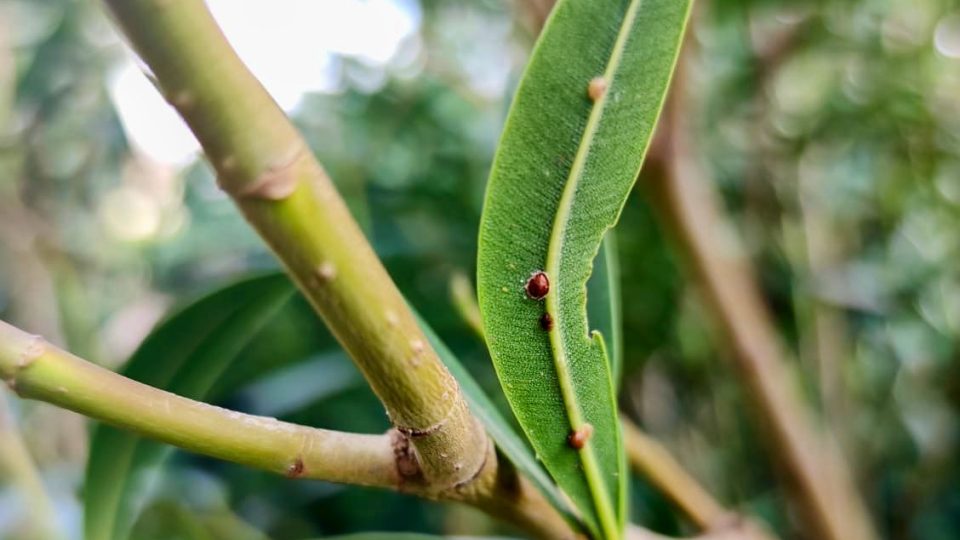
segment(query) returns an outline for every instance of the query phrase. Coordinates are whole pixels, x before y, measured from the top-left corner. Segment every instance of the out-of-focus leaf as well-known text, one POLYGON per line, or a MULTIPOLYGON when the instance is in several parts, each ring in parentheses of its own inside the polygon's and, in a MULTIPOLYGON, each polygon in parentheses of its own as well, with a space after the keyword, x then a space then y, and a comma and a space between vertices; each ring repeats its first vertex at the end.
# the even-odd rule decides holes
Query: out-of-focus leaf
POLYGON ((615 388, 619 388, 623 369, 622 314, 618 250, 614 229, 607 232, 595 261, 593 271, 587 283, 587 316, 590 326, 598 331, 606 340, 615 388))
POLYGON ((474 415, 479 419, 502 452, 541 492, 554 507, 572 524, 577 527, 583 526, 571 512, 558 488, 537 460, 531 449, 515 431, 473 377, 424 320, 418 315, 421 327, 428 340, 446 366, 458 382, 474 415))
MULTIPOLYGON (((122 372, 132 379, 194 399, 204 399, 210 389, 231 363, 294 295, 293 287, 287 278, 278 273, 239 282, 222 289, 184 308, 157 327, 134 354, 122 372)), ((169 451, 169 447, 105 425, 97 425, 92 436, 85 488, 85 539, 90 540, 117 540, 126 538, 142 503, 142 496, 151 472, 169 451)))
POLYGON ((637 175, 663 103, 680 46, 690 7, 689 0, 560 0, 542 32, 513 103, 491 172, 480 228, 478 267, 479 299, 488 345, 506 394, 524 430, 549 471, 579 509, 596 537, 621 538, 626 516, 626 476, 611 370, 601 336, 589 328, 586 315, 586 284, 603 236, 616 222, 637 175), (544 271, 552 284, 542 302, 525 295, 524 283, 537 271, 544 271), (568 444, 568 435, 590 431, 594 433, 580 444, 568 444))
POLYGON ((243 521, 227 509, 205 510, 196 510, 177 500, 165 499, 154 503, 144 510, 142 516, 134 527, 131 537, 140 540, 168 540, 172 538, 186 540, 269 540, 269 537, 243 521))
POLYGON ((328 537, 328 540, 437 540, 441 539, 450 540, 509 540, 502 537, 454 536, 441 536, 412 533, 380 532, 367 532, 333 537, 328 537))

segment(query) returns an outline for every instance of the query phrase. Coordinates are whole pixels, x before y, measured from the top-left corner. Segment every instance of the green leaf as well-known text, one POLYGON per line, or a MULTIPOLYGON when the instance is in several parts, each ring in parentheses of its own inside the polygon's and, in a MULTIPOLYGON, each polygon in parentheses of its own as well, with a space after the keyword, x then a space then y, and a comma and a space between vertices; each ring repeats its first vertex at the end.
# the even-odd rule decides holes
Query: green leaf
POLYGON ((482 423, 500 450, 537 488, 558 511, 575 527, 581 528, 582 524, 571 512, 569 506, 564 501, 561 493, 542 466, 536 459, 530 448, 520 437, 469 372, 423 319, 417 314, 421 328, 431 345, 458 383, 465 396, 471 411, 482 423))
POLYGON ((440 536, 414 533, 392 532, 365 532, 332 537, 328 537, 327 540, 439 540, 443 539, 450 540, 509 540, 502 537, 497 537, 457 536, 440 536))
POLYGON ((560 0, 543 30, 512 104, 491 173, 480 229, 478 267, 478 294, 488 346, 506 394, 526 434, 554 479, 576 504, 596 537, 621 538, 625 522, 626 476, 611 371, 599 333, 591 333, 586 316, 586 284, 603 236, 616 222, 637 175, 663 103, 689 13, 690 0, 560 0), (526 297, 523 285, 535 271, 545 271, 551 282, 549 294, 541 302, 526 297), (579 451, 567 444, 568 435, 590 423, 594 434, 579 451), (553 318, 552 331, 544 331, 539 321, 545 312, 553 318), (589 92, 605 85, 605 92, 589 92))
POLYGON ((611 370, 616 389, 619 387, 622 376, 623 356, 622 331, 622 313, 620 285, 620 269, 616 236, 613 228, 607 232, 595 261, 593 271, 587 283, 587 315, 590 326, 598 331, 604 338, 610 354, 611 370))
MULTIPOLYGON (((131 358, 122 372, 133 379, 194 399, 203 399, 224 372, 266 325, 294 295, 294 289, 287 278, 279 273, 243 281, 220 290, 192 304, 169 318, 152 332, 131 358)), ((126 538, 143 502, 141 497, 151 472, 172 448, 99 423, 93 430, 85 486, 85 539, 90 540, 110 540, 126 538)))

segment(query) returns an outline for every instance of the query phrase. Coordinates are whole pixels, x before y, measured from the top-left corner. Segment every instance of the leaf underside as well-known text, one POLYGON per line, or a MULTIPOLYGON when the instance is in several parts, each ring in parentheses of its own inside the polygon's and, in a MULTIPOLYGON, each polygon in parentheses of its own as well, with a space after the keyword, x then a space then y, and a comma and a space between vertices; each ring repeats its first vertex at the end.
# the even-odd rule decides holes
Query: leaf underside
POLYGON ((491 172, 480 229, 478 264, 478 297, 491 355, 509 401, 534 448, 552 476, 579 509, 595 537, 620 538, 625 523, 626 477, 611 370, 601 338, 587 322, 586 285, 603 236, 616 222, 637 175, 665 97, 690 8, 690 0, 560 0, 538 42, 513 102, 491 172), (551 289, 544 300, 528 299, 523 288, 532 272, 546 271, 551 289), (578 451, 567 443, 568 434, 590 423, 594 433, 578 451), (539 321, 546 311, 553 320, 552 330, 545 331, 539 321))

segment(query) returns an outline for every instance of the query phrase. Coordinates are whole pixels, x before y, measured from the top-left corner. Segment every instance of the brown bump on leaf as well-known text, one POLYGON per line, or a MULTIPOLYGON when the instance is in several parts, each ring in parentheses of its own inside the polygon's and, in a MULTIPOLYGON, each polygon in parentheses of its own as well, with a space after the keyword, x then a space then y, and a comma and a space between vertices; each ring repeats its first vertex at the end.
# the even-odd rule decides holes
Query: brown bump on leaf
POLYGON ((290 152, 289 158, 280 161, 275 165, 271 166, 256 178, 253 182, 242 187, 237 194, 239 197, 261 199, 273 201, 279 201, 285 199, 294 193, 298 185, 298 179, 295 173, 295 166, 306 151, 304 147, 300 146, 295 150, 290 152))
POLYGON ((541 300, 548 294, 550 287, 550 282, 545 272, 541 271, 535 271, 530 277, 526 283, 525 287, 525 291, 528 297, 535 300, 541 300))
POLYGON ((546 312, 542 314, 539 320, 540 327, 545 331, 550 332, 553 328, 554 324, 552 316, 546 312))
POLYGON ((606 92, 608 84, 604 77, 600 76, 594 78, 589 82, 587 92, 590 99, 595 102, 600 100, 606 92))
POLYGON ((593 433, 593 426, 589 423, 584 423, 581 427, 571 432, 568 436, 567 441, 570 447, 579 450, 583 448, 593 433))
POLYGON ((305 466, 301 457, 298 456, 287 468, 286 476, 289 478, 298 478, 304 475, 305 471, 305 466))

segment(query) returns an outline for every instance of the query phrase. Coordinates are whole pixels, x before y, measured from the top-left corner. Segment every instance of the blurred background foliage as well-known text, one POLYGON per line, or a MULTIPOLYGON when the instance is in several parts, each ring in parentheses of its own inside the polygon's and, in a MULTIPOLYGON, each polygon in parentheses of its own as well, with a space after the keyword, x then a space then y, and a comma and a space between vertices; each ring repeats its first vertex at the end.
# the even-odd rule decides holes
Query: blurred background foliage
MULTIPOLYGON (((952 539, 960 528, 960 347, 960 3, 948 0, 700 0, 684 61, 694 148, 706 181, 716 185, 762 281, 762 287, 812 400, 836 433, 885 538, 952 539)), ((277 265, 218 188, 207 165, 180 138, 143 143, 168 129, 169 119, 134 120, 152 105, 125 90, 132 56, 93 0, 0 0, 0 317, 103 365, 118 369, 168 309, 244 275, 277 265), (179 145, 189 149, 173 159, 163 151, 179 145)), ((486 175, 512 91, 534 39, 545 2, 530 0, 337 0, 324 21, 304 18, 305 1, 212 3, 230 37, 305 133, 403 292, 502 404, 485 351, 455 310, 448 291, 453 274, 474 274, 476 236, 486 175), (361 42, 388 35, 394 40, 373 52, 354 47, 312 50, 308 36, 337 25, 337 9, 355 16, 341 24, 361 42), (287 22, 293 54, 272 57, 241 39, 287 22), (290 96, 269 84, 276 66, 322 82, 290 96)), ((665 443, 723 501, 759 515, 786 538, 802 538, 744 395, 708 315, 641 187, 661 172, 650 166, 624 211, 618 231, 623 278, 626 375, 621 403, 625 411, 665 443)), ((504 533, 505 529, 473 511, 374 490, 284 479, 177 451, 146 498, 134 538, 305 538, 370 529, 448 533, 504 533)), ((315 426, 375 432, 388 427, 382 408, 319 323, 245 350, 253 371, 221 382, 219 403, 315 426), (270 368, 287 360, 305 360, 293 366, 270 368)), ((0 427, 18 425, 53 501, 57 525, 68 538, 80 538, 89 422, 71 413, 2 396, 10 410, 0 427)), ((13 461, 0 462, 0 538, 34 539, 27 517, 31 501, 16 485, 13 461)), ((664 533, 690 532, 673 508, 638 477, 632 502, 635 520, 664 533)))

